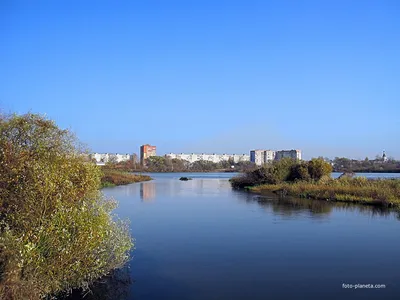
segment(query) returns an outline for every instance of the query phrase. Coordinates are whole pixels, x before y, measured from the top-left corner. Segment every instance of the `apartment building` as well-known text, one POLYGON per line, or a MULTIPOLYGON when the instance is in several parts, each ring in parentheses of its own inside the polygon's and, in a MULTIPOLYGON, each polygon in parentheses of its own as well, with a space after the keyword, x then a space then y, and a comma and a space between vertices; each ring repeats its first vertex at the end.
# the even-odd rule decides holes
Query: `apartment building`
POLYGON ((250 161, 256 164, 257 165, 263 165, 261 164, 265 163, 265 150, 251 150, 250 153, 250 161))
POLYGON ((235 163, 237 163, 243 161, 250 161, 250 156, 245 154, 206 154, 205 153, 197 154, 193 153, 189 154, 182 153, 178 154, 173 153, 169 153, 164 156, 172 159, 176 158, 177 159, 185 160, 191 163, 202 160, 206 161, 210 161, 214 163, 218 163, 222 161, 226 161, 231 160, 235 163))
POLYGON ((150 144, 145 144, 140 147, 140 161, 143 166, 144 164, 146 159, 152 156, 156 156, 156 146, 148 145, 150 144))
POLYGON ((133 159, 133 155, 129 154, 108 153, 107 153, 94 153, 90 155, 90 158, 95 160, 97 164, 104 164, 110 162, 114 162, 119 163, 117 162, 127 161, 133 159))
POLYGON ((277 151, 276 154, 276 160, 279 160, 283 158, 290 158, 298 160, 301 160, 301 151, 299 150, 283 150, 281 151, 277 151))
POLYGON ((276 151, 272 150, 265 150, 264 153, 264 162, 270 162, 276 159, 276 151))
POLYGON ((301 151, 299 150, 283 150, 279 151, 271 150, 251 150, 250 153, 250 161, 254 163, 259 166, 265 163, 271 162, 275 160, 279 160, 283 158, 291 158, 297 160, 301 160, 301 151))

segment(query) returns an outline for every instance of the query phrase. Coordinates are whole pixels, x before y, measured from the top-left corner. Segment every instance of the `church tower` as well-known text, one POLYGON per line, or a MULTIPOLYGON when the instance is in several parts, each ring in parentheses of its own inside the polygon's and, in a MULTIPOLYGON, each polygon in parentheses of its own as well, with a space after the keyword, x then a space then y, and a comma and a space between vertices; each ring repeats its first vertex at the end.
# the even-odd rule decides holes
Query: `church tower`
POLYGON ((383 162, 387 162, 388 159, 384 150, 383 153, 382 158, 383 162))

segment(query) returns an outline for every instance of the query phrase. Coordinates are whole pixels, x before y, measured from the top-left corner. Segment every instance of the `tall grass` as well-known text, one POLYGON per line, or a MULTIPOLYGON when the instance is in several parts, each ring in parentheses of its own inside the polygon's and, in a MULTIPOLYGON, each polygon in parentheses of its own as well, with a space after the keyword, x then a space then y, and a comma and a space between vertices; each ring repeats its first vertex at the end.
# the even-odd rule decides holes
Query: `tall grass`
POLYGON ((250 190, 258 193, 269 192, 281 193, 305 198, 345 202, 350 202, 366 204, 377 205, 392 207, 400 207, 400 179, 382 179, 370 180, 360 177, 354 178, 343 178, 339 179, 323 178, 323 180, 313 182, 301 181, 291 183, 287 182, 276 184, 265 184, 251 187, 250 190))

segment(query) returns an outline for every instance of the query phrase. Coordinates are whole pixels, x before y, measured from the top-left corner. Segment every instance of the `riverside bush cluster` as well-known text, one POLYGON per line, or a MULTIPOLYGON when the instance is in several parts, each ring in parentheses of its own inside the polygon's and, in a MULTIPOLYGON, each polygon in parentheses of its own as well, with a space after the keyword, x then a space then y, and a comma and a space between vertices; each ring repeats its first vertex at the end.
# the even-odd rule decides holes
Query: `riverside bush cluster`
POLYGON ((326 162, 321 158, 312 159, 311 161, 298 161, 288 158, 284 158, 284 159, 265 165, 258 169, 244 173, 240 176, 231 179, 231 185, 235 188, 241 188, 265 184, 278 184, 284 182, 307 181, 317 181, 325 176, 329 176, 332 171, 332 168, 330 164, 326 162))
POLYGON ((364 177, 357 177, 353 178, 346 176, 336 179, 331 178, 330 174, 332 170, 331 166, 322 159, 318 158, 307 162, 302 162, 286 159, 262 167, 254 171, 247 172, 240 176, 231 179, 231 185, 235 188, 248 188, 252 191, 260 193, 267 192, 275 192, 281 195, 291 195, 304 198, 368 204, 393 207, 400 207, 400 179, 383 179, 369 180, 364 177))
POLYGON ((54 296, 63 291, 79 288, 85 289, 97 279, 122 266, 129 259, 129 252, 133 244, 127 225, 111 214, 117 202, 104 198, 99 190, 101 171, 96 165, 87 160, 75 138, 66 130, 61 130, 50 120, 35 114, 28 114, 21 116, 0 116, 0 123, 0 299, 37 299, 54 296))

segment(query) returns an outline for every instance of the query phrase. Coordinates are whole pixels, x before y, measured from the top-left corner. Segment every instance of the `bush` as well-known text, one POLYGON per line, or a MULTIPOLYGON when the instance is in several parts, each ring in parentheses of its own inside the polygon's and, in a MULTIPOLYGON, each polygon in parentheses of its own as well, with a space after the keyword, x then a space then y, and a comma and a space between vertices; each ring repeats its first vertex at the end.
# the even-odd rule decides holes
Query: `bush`
POLYGON ((0 117, 0 264, 0 294, 3 299, 36 299, 74 288, 86 288, 98 278, 121 266, 127 261, 130 249, 133 245, 127 225, 112 216, 111 211, 115 208, 116 202, 104 199, 99 190, 101 170, 86 158, 75 138, 66 130, 59 129, 53 122, 33 113, 21 116, 0 117))
POLYGON ((289 158, 285 158, 274 162, 270 165, 266 165, 253 171, 249 171, 238 177, 230 179, 232 187, 237 188, 243 188, 248 186, 252 186, 264 184, 278 184, 286 182, 305 181, 310 181, 312 180, 317 181, 330 176, 332 169, 331 165, 320 158, 312 160, 308 162, 297 161, 289 158))
POLYGON ((280 183, 282 182, 296 179, 296 177, 294 177, 292 173, 294 168, 298 164, 295 160, 288 158, 284 158, 282 159, 274 162, 270 170, 272 181, 271 179, 270 183, 280 183))
POLYGON ((308 163, 306 162, 301 162, 294 165, 292 165, 289 176, 287 179, 287 181, 295 181, 297 180, 308 181, 312 178, 311 177, 308 170, 308 163))
POLYGON ((322 177, 326 175, 330 175, 333 169, 331 165, 323 160, 322 158, 315 158, 308 162, 308 172, 312 180, 318 180, 322 178, 322 177))

